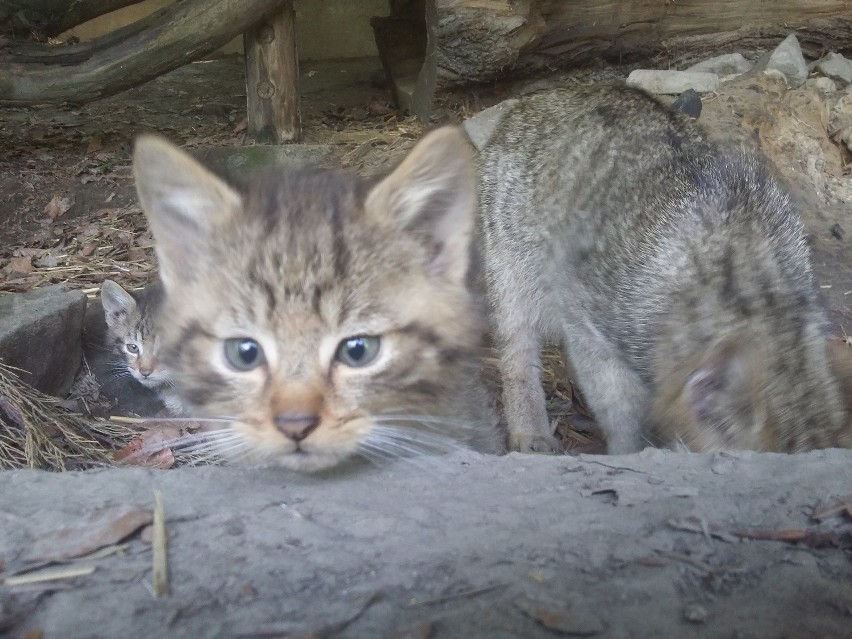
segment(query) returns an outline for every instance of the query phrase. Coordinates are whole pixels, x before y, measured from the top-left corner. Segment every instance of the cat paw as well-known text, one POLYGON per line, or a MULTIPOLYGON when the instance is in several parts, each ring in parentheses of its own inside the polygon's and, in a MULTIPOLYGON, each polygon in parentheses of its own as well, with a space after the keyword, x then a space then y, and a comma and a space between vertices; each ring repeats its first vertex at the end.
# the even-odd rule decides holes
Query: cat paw
POLYGON ((564 451, 556 438, 550 435, 523 433, 511 434, 509 438, 509 450, 524 453, 551 454, 560 454, 564 451))

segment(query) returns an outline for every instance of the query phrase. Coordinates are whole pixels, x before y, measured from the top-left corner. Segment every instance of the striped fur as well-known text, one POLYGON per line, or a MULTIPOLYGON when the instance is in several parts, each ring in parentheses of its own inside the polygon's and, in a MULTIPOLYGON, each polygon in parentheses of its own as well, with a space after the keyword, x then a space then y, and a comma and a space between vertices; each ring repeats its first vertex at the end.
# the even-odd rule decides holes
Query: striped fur
POLYGON ((424 139, 395 172, 371 185, 346 172, 310 170, 255 179, 245 189, 235 190, 168 143, 151 137, 138 140, 134 160, 138 191, 154 235, 166 297, 164 312, 164 358, 192 415, 230 419, 240 455, 255 459, 272 459, 297 470, 314 470, 334 465, 355 452, 376 459, 463 445, 497 453, 504 446, 479 373, 483 316, 467 284, 476 190, 469 150, 459 131, 443 128, 424 139), (377 359, 362 367, 350 367, 335 356, 339 345, 357 335, 380 338, 377 359), (251 337, 263 351, 265 362, 249 371, 235 370, 225 355, 225 340, 251 337), (301 420, 319 424, 303 438, 295 441, 291 426, 301 420))
POLYGON ((502 364, 511 447, 522 450, 553 448, 537 367, 540 339, 554 338, 562 341, 584 395, 607 436, 609 452, 633 452, 650 440, 700 451, 730 448, 789 451, 852 445, 849 431, 843 429, 838 387, 828 370, 822 331, 823 315, 817 303, 803 224, 790 198, 763 164, 750 154, 711 143, 701 128, 640 91, 625 87, 585 87, 534 96, 521 102, 502 119, 481 158, 481 196, 489 292, 502 364))

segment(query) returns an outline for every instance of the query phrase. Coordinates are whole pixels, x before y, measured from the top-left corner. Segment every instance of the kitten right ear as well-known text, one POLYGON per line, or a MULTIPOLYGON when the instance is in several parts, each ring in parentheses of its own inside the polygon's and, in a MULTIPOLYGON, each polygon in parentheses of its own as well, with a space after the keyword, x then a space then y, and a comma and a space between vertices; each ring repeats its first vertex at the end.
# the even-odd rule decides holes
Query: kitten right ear
POLYGON ((168 290, 181 281, 202 279, 210 240, 219 226, 233 216, 241 207, 241 197, 223 181, 210 172, 189 155, 163 139, 155 136, 141 136, 136 141, 133 157, 133 169, 138 195, 155 240, 155 247, 160 267, 161 279, 168 290))
POLYGON ((110 280, 106 280, 102 283, 101 292, 101 300, 106 323, 109 327, 113 327, 125 319, 131 313, 135 310, 137 305, 135 299, 118 284, 110 280))
POLYGON ((458 127, 444 127, 430 133, 420 141, 396 169, 371 190, 364 205, 369 215, 388 217, 401 230, 414 233, 427 244, 431 257, 427 268, 430 274, 462 284, 467 276, 476 207, 476 186, 472 148, 458 127))

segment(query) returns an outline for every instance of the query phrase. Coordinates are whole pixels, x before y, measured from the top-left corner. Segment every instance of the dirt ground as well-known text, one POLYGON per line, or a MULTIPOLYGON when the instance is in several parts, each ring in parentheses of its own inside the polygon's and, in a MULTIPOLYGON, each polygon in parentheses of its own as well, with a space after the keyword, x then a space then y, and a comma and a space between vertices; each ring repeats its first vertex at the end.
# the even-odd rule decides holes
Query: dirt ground
MULTIPOLYGON (((620 458, 461 455, 422 469, 403 463, 384 468, 358 467, 319 477, 295 476, 279 469, 187 468, 165 471, 116 469, 60 475, 22 471, 0 473, 0 631, 14 637, 207 637, 533 637, 564 636, 646 637, 852 637, 852 452, 831 451, 802 455, 687 455, 650 451, 620 458), (151 532, 137 533, 150 519, 155 487, 165 500, 172 595, 158 600, 151 595, 151 532), (37 567, 94 568, 94 572, 43 582, 4 580, 37 567), (116 539, 114 522, 144 522, 116 539), (100 512, 111 535, 92 524, 100 512), (78 558, 106 546, 110 553, 78 558)), ((58 108, 0 109, 0 291, 17 292, 59 281, 92 293, 107 276, 131 287, 155 277, 151 238, 135 200, 130 169, 131 140, 142 131, 156 131, 191 148, 244 144, 245 90, 242 60, 228 58, 184 67, 142 87, 96 103, 58 108)), ((817 282, 828 309, 832 334, 852 333, 852 191, 847 154, 827 136, 833 102, 811 86, 788 92, 775 78, 743 77, 704 97, 701 121, 717 136, 744 141, 766 153, 800 199, 812 241, 817 282)), ((377 60, 302 64, 304 142, 333 146, 331 164, 375 174, 399 160, 424 130, 421 124, 390 107, 377 60)), ((433 124, 459 121, 505 98, 569 84, 627 77, 627 67, 604 67, 537 77, 440 96, 433 124)), ((599 443, 553 353, 545 370, 552 414, 569 449, 599 451, 599 443)))

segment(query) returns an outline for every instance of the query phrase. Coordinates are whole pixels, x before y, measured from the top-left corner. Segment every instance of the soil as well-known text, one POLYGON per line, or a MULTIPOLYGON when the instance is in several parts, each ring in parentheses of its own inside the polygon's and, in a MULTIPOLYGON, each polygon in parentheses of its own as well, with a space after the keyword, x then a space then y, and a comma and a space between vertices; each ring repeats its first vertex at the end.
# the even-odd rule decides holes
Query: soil
MULTIPOLYGON (((23 585, 0 584, 0 631, 16 637, 160 637, 523 637, 570 636, 643 637, 852 637, 852 451, 828 451, 803 455, 691 455, 650 451, 626 457, 458 456, 432 462, 426 471, 404 461, 382 469, 360 466, 321 476, 295 476, 280 469, 237 468, 117 469, 59 475, 24 471, 0 473, 0 579, 41 566, 96 567, 91 574, 23 585), (161 490, 166 506, 172 596, 154 599, 150 591, 151 546, 138 527, 116 538, 93 528, 95 514, 129 508, 137 515, 152 510, 152 487, 161 490), (86 552, 107 546, 113 555, 55 555, 68 540, 87 540, 86 552)), ((89 105, 0 110, 0 291, 15 292, 59 282, 93 293, 107 276, 131 287, 155 278, 151 239, 133 193, 129 154, 135 134, 156 131, 192 149, 245 144, 245 86, 241 58, 191 64, 139 88, 89 105)), ((723 85, 718 94, 704 96, 701 121, 714 135, 746 142, 768 156, 801 203, 812 243, 817 284, 829 310, 830 333, 852 332, 852 193, 847 152, 827 134, 835 99, 809 86, 791 92, 769 76, 747 76, 723 85)), ((404 155, 425 127, 391 107, 375 59, 302 64, 304 142, 333 146, 329 163, 369 174, 385 170, 404 155)), ((432 124, 456 122, 506 98, 558 86, 626 77, 629 68, 605 67, 542 76, 440 96, 432 124)), ((558 354, 550 353, 546 373, 552 411, 568 448, 600 451, 600 442, 562 372, 558 354)))

